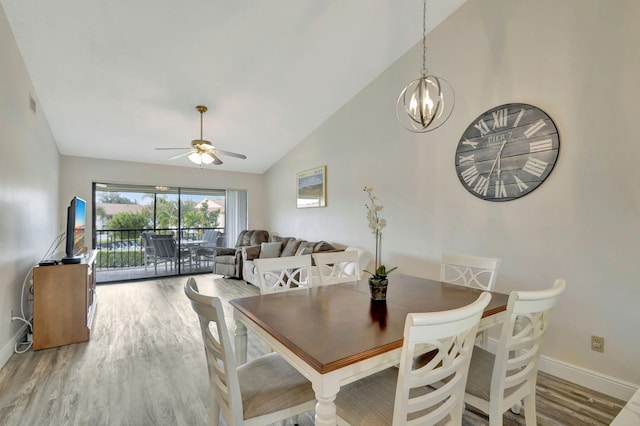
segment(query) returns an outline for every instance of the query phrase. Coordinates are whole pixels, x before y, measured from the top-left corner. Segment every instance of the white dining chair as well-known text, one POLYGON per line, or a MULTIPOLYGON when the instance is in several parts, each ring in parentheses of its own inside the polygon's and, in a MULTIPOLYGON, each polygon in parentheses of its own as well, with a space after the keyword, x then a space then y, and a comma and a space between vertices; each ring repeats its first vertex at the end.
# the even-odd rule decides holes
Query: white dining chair
POLYGON ((442 255, 440 275, 440 280, 447 283, 456 284, 488 291, 492 290, 495 284, 497 273, 500 263, 500 259, 484 257, 455 254, 446 253, 442 255))
MULTIPOLYGON (((496 281, 497 273, 500 263, 500 259, 494 258, 454 254, 447 253, 442 255, 440 275, 440 280, 447 283, 465 286, 487 291, 492 291, 496 281)), ((483 330, 479 336, 481 347, 488 348, 488 330, 483 330)))
POLYGON ((566 288, 565 280, 557 279, 552 288, 539 291, 515 291, 511 292, 497 350, 495 355, 482 348, 476 348, 473 352, 466 389, 465 402, 489 415, 489 425, 494 426, 502 425, 503 413, 515 406, 519 406, 522 400, 524 404, 526 426, 536 426, 536 383, 542 339, 550 318, 550 312, 557 302, 560 295, 566 288))
POLYGON ((446 311, 408 314, 405 323, 403 344, 399 368, 392 367, 342 387, 338 393, 335 401, 340 425, 433 425, 438 424, 461 425, 462 421, 464 389, 479 320, 491 297, 489 293, 483 292, 475 302, 460 308, 446 311), (428 362, 417 368, 414 363, 414 357, 430 352, 428 362), (445 378, 449 379, 446 384, 436 389, 430 385, 441 382, 445 378))
POLYGON ((267 258, 258 258, 253 261, 255 265, 258 278, 258 282, 261 294, 266 294, 278 291, 299 287, 310 287, 311 255, 300 255, 294 256, 267 258))
POLYGON ((314 409, 316 403, 314 392, 309 381, 279 356, 273 353, 259 357, 237 367, 224 317, 221 299, 200 294, 195 279, 189 278, 184 288, 185 293, 191 302, 192 307, 198 315, 204 344, 209 376, 211 399, 208 404, 209 412, 209 424, 218 425, 221 412, 228 425, 262 426, 281 421, 314 409))
POLYGON ((357 251, 353 250, 347 251, 314 253, 312 254, 319 276, 320 285, 327 285, 340 283, 357 281, 361 279, 361 271, 359 261, 360 259, 357 251))

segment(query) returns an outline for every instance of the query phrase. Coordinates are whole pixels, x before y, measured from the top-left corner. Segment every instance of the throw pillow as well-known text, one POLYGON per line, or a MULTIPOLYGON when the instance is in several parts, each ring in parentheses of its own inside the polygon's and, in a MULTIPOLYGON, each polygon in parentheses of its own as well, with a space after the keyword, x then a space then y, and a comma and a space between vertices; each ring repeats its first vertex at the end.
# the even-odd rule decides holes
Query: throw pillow
POLYGON ((313 254, 313 248, 316 243, 314 242, 303 241, 299 246, 295 254, 297 256, 309 254, 313 254))
POLYGON ((296 255, 296 253, 300 245, 303 241, 304 240, 294 239, 293 238, 289 240, 288 241, 285 246, 283 246, 281 257, 287 257, 296 255))
POLYGON ((313 252, 316 253, 335 250, 335 247, 329 243, 325 241, 319 241, 313 248, 313 252))
POLYGON ((259 258, 272 258, 279 257, 281 252, 282 244, 281 242, 274 242, 270 243, 261 243, 261 249, 260 253, 259 258))

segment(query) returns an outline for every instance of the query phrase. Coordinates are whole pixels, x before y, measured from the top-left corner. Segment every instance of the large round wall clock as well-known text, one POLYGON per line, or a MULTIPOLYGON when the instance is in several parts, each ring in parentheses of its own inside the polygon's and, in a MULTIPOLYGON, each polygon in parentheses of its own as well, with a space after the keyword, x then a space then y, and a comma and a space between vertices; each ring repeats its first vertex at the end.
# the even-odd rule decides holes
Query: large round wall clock
POLYGON ((486 201, 507 201, 516 199, 528 194, 542 184, 552 171, 558 157, 559 149, 559 135, 555 123, 545 112, 531 105, 519 103, 512 103, 495 107, 480 115, 467 127, 459 141, 456 152, 455 163, 456 171, 462 185, 473 195, 486 201))

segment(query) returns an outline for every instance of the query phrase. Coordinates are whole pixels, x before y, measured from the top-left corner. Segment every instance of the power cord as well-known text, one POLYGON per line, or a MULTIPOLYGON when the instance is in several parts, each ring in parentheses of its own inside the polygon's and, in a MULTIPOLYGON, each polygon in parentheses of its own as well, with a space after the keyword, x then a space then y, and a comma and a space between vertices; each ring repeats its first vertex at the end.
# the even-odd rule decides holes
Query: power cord
POLYGON ((40 260, 49 259, 55 252, 55 251, 66 237, 66 232, 63 232, 58 235, 54 239, 48 249, 44 256, 40 260))
MULTIPOLYGON (((33 343, 31 338, 30 338, 33 334, 33 330, 32 323, 25 317, 24 308, 24 295, 26 286, 29 279, 33 277, 33 267, 31 267, 29 271, 26 275, 22 285, 21 294, 21 301, 20 306, 21 312, 21 316, 12 316, 12 321, 16 320, 24 322, 28 325, 27 336, 27 342, 16 342, 14 346, 14 352, 18 354, 24 353, 28 351, 31 347, 33 343), (18 349, 22 346, 27 346, 23 349, 18 349)), ((32 293, 32 285, 30 288, 30 293, 32 293)))

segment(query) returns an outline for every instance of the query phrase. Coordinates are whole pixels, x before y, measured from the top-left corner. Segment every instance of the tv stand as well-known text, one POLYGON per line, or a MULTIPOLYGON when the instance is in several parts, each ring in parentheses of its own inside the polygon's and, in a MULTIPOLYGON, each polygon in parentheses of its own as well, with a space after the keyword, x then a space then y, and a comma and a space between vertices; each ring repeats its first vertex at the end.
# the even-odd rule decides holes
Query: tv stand
POLYGON ((62 264, 78 264, 82 262, 84 256, 82 255, 71 255, 73 256, 65 255, 61 260, 62 264))
POLYGON ((80 263, 64 264, 49 266, 35 266, 33 272, 33 291, 34 295, 33 318, 33 349, 37 350, 88 341, 90 337, 90 331, 97 304, 95 288, 95 263, 97 254, 97 250, 93 250, 85 256, 80 256, 80 263))

